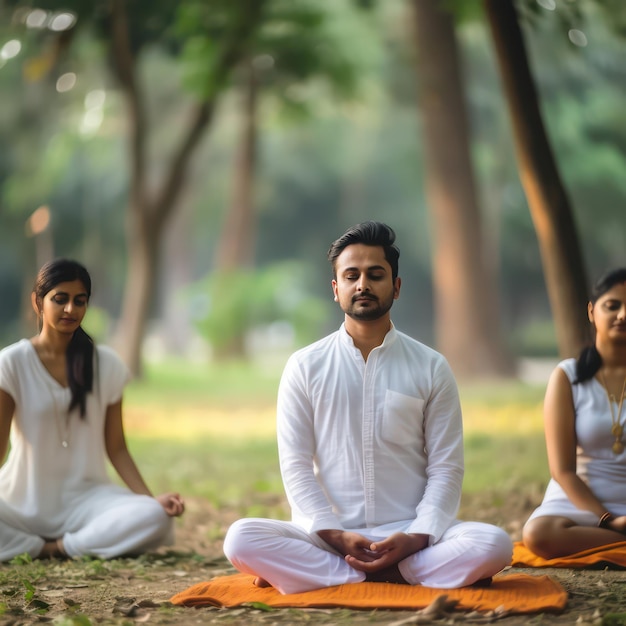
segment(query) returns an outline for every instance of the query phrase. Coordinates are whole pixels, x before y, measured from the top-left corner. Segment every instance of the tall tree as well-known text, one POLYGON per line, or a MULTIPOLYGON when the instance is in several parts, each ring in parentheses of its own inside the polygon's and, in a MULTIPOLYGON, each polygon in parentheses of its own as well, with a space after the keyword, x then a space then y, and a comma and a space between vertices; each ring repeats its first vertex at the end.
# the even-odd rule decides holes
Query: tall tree
POLYGON ((231 205, 227 210, 215 256, 214 268, 224 271, 253 266, 257 218, 254 199, 254 183, 258 162, 258 142, 259 108, 262 100, 271 97, 285 115, 295 114, 301 122, 312 114, 304 102, 295 102, 288 94, 311 85, 314 81, 327 86, 334 96, 346 98, 354 94, 360 70, 364 74, 365 64, 353 51, 354 46, 340 26, 347 22, 360 19, 359 12, 347 2, 336 2, 334 7, 324 6, 314 0, 301 0, 297 4, 290 0, 273 0, 267 7, 265 23, 257 30, 249 48, 249 55, 243 59, 238 68, 236 85, 241 98, 240 116, 242 128, 235 158, 231 205))
POLYGON ((463 86, 460 56, 453 15, 447 10, 444 3, 431 0, 411 0, 415 25, 416 64, 425 155, 426 190, 431 217, 433 238, 433 279, 435 295, 435 329, 437 346, 448 359, 456 374, 465 378, 480 376, 499 376, 508 374, 512 371, 499 329, 499 312, 493 264, 487 263, 490 247, 485 240, 470 151, 470 133, 463 86))
POLYGON ((46 21, 61 15, 73 20, 73 25, 54 35, 56 28, 47 29, 47 37, 53 37, 51 52, 41 58, 46 62, 42 75, 49 73, 76 38, 77 30, 91 28, 101 41, 108 55, 109 67, 126 104, 128 149, 129 189, 127 232, 128 268, 117 340, 119 351, 134 372, 139 373, 141 366, 140 353, 148 315, 156 287, 160 247, 168 220, 177 209, 195 151, 211 125, 219 97, 226 89, 233 70, 246 55, 249 43, 262 20, 267 0, 187 0, 175 4, 164 0, 126 2, 122 0, 99 1, 75 0, 41 0, 37 9, 21 9, 15 0, 16 14, 23 16, 26 23, 38 10, 46 21), (156 161, 166 162, 149 151, 158 124, 153 124, 150 115, 150 87, 142 78, 143 56, 148 48, 157 46, 166 49, 188 69, 188 85, 196 97, 187 116, 171 147, 169 162, 157 168, 156 161))
POLYGON ((240 0, 235 7, 221 7, 229 21, 222 35, 219 48, 214 52, 210 69, 200 90, 201 94, 189 117, 187 127, 182 133, 168 169, 162 177, 162 182, 155 192, 150 187, 147 155, 148 139, 148 120, 145 104, 146 95, 138 78, 137 57, 134 52, 125 1, 114 0, 111 5, 110 35, 109 39, 114 71, 126 99, 130 123, 129 152, 131 167, 130 201, 128 212, 128 275, 126 283, 120 325, 124 338, 120 343, 120 350, 134 372, 140 372, 140 354, 151 298, 154 292, 159 258, 159 247, 167 220, 175 209, 185 182, 185 177, 193 154, 212 121, 217 101, 227 82, 231 71, 245 54, 246 48, 261 19, 265 2, 261 0, 240 0))
POLYGON ((529 64, 522 32, 513 0, 483 0, 494 44, 505 95, 511 117, 519 171, 539 243, 547 290, 556 329, 559 352, 562 358, 574 356, 589 339, 589 326, 586 318, 587 282, 583 259, 573 214, 543 122, 537 92, 529 64))

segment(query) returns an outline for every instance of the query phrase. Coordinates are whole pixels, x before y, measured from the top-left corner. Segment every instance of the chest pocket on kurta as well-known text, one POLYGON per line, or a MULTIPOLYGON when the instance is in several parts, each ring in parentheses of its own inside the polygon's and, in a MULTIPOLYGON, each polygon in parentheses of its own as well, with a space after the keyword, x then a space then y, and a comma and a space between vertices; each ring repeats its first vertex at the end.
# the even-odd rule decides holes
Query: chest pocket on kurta
POLYGON ((386 390, 381 431, 381 437, 386 441, 405 446, 412 445, 421 440, 421 435, 423 420, 423 412, 424 400, 390 390, 386 390))

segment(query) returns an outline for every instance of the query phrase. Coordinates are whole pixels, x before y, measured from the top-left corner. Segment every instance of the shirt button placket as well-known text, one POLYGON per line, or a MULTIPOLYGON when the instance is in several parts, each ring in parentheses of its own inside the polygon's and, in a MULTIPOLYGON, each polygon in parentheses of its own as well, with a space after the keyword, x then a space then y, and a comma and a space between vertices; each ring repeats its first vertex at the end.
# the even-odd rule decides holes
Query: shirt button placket
POLYGON ((365 521, 367 526, 373 525, 376 518, 375 513, 375 470, 374 447, 375 407, 375 401, 376 393, 375 384, 376 358, 375 353, 370 353, 365 368, 363 383, 363 428, 362 432, 363 442, 364 497, 365 501, 365 521))

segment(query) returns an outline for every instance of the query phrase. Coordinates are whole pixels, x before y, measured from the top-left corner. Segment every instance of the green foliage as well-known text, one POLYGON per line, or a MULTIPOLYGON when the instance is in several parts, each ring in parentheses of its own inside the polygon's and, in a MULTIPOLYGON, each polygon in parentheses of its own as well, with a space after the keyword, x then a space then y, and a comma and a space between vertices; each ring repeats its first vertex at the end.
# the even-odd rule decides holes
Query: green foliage
POLYGON ((223 85, 215 84, 215 72, 224 40, 229 37, 242 17, 241 13, 246 10, 245 3, 216 0, 209 2, 187 2, 179 4, 173 29, 182 42, 182 46, 180 58, 184 69, 182 81, 186 89, 203 100, 223 85))
POLYGON ((24 565, 29 564, 33 562, 32 558, 28 553, 24 553, 20 555, 18 555, 11 560, 11 564, 14 565, 24 565))
MULTIPOLYGON (((358 13, 345 2, 321 3, 310 0, 272 0, 264 4, 259 23, 245 46, 244 63, 252 62, 257 79, 262 86, 271 86, 278 97, 293 111, 301 109, 303 103, 296 94, 298 85, 314 79, 325 81, 338 95, 349 96, 354 93, 358 77, 365 71, 367 59, 363 53, 372 47, 363 45, 363 38, 357 36, 359 26, 358 13)), ((203 98, 211 88, 211 74, 219 57, 221 42, 232 36, 232 31, 243 18, 241 14, 247 10, 246 3, 214 0, 213 2, 188 2, 180 4, 175 27, 176 33, 184 42, 181 58, 185 69, 183 80, 186 87, 203 98)))
POLYGON ((297 344, 305 343, 318 336, 326 321, 328 312, 326 304, 321 298, 310 295, 307 286, 305 265, 294 260, 271 265, 259 270, 236 270, 225 272, 215 272, 196 286, 193 292, 197 299, 198 295, 207 301, 206 312, 196 314, 196 326, 203 337, 208 341, 218 354, 232 353, 237 346, 243 346, 247 334, 254 329, 278 322, 287 322, 293 330, 297 344))

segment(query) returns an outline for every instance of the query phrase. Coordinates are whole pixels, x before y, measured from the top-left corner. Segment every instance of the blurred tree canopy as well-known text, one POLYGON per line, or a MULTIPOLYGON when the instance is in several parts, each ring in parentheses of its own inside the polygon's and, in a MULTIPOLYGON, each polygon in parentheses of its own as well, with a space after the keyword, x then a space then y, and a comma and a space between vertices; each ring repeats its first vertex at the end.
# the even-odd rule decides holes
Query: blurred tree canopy
MULTIPOLYGON (((352 224, 363 219, 383 219, 397 230, 401 253, 402 297, 394 306, 394 322, 419 339, 434 345, 431 225, 422 177, 424 166, 420 124, 414 107, 421 87, 414 71, 408 1, 394 0, 371 4, 366 10, 350 0, 245 2, 205 1, 111 3, 45 0, 36 4, 4 1, 0 5, 0 207, 0 281, 5 297, 0 313, 0 334, 3 345, 35 328, 23 325, 26 296, 39 262, 49 254, 78 257, 94 275, 94 304, 109 315, 109 340, 117 322, 128 332, 144 313, 148 325, 135 336, 157 338, 168 350, 183 352, 192 344, 196 319, 206 313, 206 298, 184 298, 193 284, 201 295, 216 268, 216 255, 241 184, 234 171, 244 125, 243 98, 251 65, 257 70, 253 181, 250 194, 249 266, 260 272, 282 261, 296 261, 307 271, 297 273, 307 295, 330 302, 330 271, 324 255, 331 241, 352 224), (152 208, 133 219, 156 236, 142 263, 154 278, 131 280, 140 265, 135 256, 139 235, 128 223, 137 204, 152 208), (112 8, 125 8, 127 49, 114 46, 112 8), (132 76, 125 76, 112 55, 123 52, 133 59, 132 76), (46 227, 30 218, 42 206, 51 220, 46 227), (172 195, 173 174, 181 184, 172 195)), ((606 1, 585 0, 574 13, 570 3, 528 0, 517 3, 546 127, 571 203, 589 277, 612 265, 624 265, 626 128, 623 121, 626 7, 606 1)), ((466 8, 456 27, 465 83, 473 160, 483 221, 492 242, 488 259, 498 279, 500 318, 509 347, 516 354, 557 354, 537 238, 518 176, 511 131, 487 24, 469 3, 454 4, 466 8)), ((319 335, 336 326, 341 316, 335 308, 319 308, 319 335)), ((285 280, 285 293, 295 289, 285 280)))

